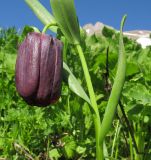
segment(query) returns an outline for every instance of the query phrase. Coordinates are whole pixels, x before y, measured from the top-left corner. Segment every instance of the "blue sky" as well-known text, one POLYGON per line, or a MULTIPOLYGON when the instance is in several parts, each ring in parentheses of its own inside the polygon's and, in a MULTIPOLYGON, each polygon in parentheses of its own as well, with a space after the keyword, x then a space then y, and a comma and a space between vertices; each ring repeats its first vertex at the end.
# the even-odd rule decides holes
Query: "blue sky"
MULTIPOLYGON (((75 4, 80 24, 82 26, 87 23, 91 23, 95 24, 95 22, 100 21, 117 29, 119 29, 120 21, 123 15, 126 14, 128 15, 124 30, 131 30, 140 29, 151 30, 151 0, 75 0, 75 4)), ((9 27, 14 26, 19 29, 19 28, 23 28, 24 25, 33 25, 41 29, 44 27, 23 0, 1 0, 0 11, 0 27, 9 27)), ((49 0, 40 0, 40 1, 51 13, 51 8, 49 2, 49 0)))

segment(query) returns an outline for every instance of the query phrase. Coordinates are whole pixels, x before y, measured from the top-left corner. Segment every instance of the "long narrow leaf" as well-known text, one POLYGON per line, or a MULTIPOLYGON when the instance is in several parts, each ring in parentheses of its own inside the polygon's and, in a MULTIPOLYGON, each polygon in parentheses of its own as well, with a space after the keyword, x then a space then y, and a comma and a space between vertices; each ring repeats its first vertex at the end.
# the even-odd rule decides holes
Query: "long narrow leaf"
POLYGON ((91 104, 90 101, 89 97, 87 95, 77 79, 76 78, 72 73, 71 71, 65 62, 63 64, 63 68, 69 73, 68 80, 69 88, 76 94, 90 104, 91 104))
POLYGON ((124 24, 126 17, 127 16, 124 16, 121 22, 120 34, 119 45, 119 53, 118 64, 117 71, 114 82, 112 89, 107 106, 105 112, 101 127, 101 131, 100 140, 102 144, 104 139, 104 138, 108 132, 111 126, 114 115, 116 111, 116 108, 119 102, 120 97, 124 84, 125 80, 126 66, 126 57, 124 47, 123 40, 123 36, 122 32, 124 24))
MULTIPOLYGON (((45 25, 52 23, 55 23, 56 22, 55 19, 48 11, 38 0, 25 0, 25 1, 35 14, 41 22, 45 25)), ((57 27, 51 27, 51 29, 54 33, 55 32, 57 31, 57 27)))
POLYGON ((80 32, 78 20, 76 15, 76 11, 74 5, 74 1, 72 0, 50 0, 51 6, 54 16, 55 17, 58 24, 65 37, 66 37, 69 43, 75 44, 79 44, 80 42, 80 32))

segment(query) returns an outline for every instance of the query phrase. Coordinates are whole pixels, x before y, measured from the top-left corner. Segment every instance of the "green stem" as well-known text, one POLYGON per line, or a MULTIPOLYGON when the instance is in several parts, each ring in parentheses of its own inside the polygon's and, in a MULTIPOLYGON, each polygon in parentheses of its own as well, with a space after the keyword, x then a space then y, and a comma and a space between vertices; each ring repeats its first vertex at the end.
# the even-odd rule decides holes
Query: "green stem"
POLYGON ((119 122, 118 120, 117 125, 115 131, 115 133, 112 146, 111 153, 111 157, 113 157, 115 145, 116 145, 116 140, 117 142, 118 137, 121 127, 119 122))
POLYGON ((144 146, 144 136, 143 131, 145 130, 143 125, 145 125, 143 123, 139 122, 137 126, 136 138, 138 149, 138 154, 136 151, 136 155, 135 159, 138 160, 143 160, 144 146))
POLYGON ((57 23, 52 23, 45 25, 45 26, 42 31, 42 33, 44 33, 50 28, 48 27, 57 26, 57 23))
POLYGON ((76 46, 77 52, 78 50, 79 55, 82 65, 86 81, 87 85, 90 98, 91 102, 91 105, 94 111, 93 116, 93 117, 95 128, 96 145, 96 156, 97 160, 103 160, 103 145, 101 148, 100 143, 100 125, 101 127, 100 117, 97 104, 96 101, 95 95, 92 84, 90 76, 87 65, 84 55, 83 51, 80 45, 78 43, 76 46))
POLYGON ((132 139, 130 133, 129 134, 129 139, 130 151, 130 159, 133 160, 133 148, 132 139))

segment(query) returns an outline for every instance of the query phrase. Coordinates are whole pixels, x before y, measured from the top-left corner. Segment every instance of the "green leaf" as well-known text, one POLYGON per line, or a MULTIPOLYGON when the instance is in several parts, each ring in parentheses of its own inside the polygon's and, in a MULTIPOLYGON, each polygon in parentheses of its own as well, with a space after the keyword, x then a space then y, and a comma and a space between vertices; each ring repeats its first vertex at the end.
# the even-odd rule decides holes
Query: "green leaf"
POLYGON ((97 43, 97 40, 95 35, 91 35, 93 36, 87 36, 86 40, 86 44, 89 46, 91 46, 97 43))
POLYGON ((148 123, 150 119, 149 116, 144 116, 144 123, 148 123))
POLYGON ((84 120, 85 128, 85 134, 89 134, 88 133, 90 130, 93 123, 93 119, 90 109, 89 105, 86 103, 85 103, 82 108, 83 112, 84 117, 85 116, 84 120))
MULTIPOLYGON (((47 10, 38 0, 25 0, 25 1, 35 14, 41 22, 45 25, 47 25, 51 23, 56 23, 55 19, 47 10)), ((50 27, 53 32, 57 32, 57 28, 58 27, 52 26, 50 27)))
POLYGON ((101 131, 100 140, 102 143, 104 139, 109 130, 110 130, 111 126, 116 110, 121 95, 125 80, 126 66, 126 57, 124 45, 123 40, 123 29, 124 23, 126 19, 126 15, 125 15, 122 20, 121 23, 120 31, 119 46, 119 50, 118 63, 116 75, 114 81, 114 82, 110 96, 108 102, 103 119, 101 126, 101 131))
POLYGON ((102 34, 106 37, 111 37, 115 34, 115 30, 111 28, 104 26, 103 31, 102 29, 102 34))
POLYGON ((130 100, 134 100, 139 104, 147 105, 147 104, 151 105, 151 93, 149 91, 143 84, 139 83, 129 84, 128 82, 127 87, 126 85, 123 93, 124 97, 125 96, 130 100))
POLYGON ((151 116, 151 105, 149 106, 145 106, 142 111, 141 113, 142 115, 147 116, 145 115, 151 116))
POLYGON ((82 154, 86 151, 86 147, 84 147, 78 146, 76 149, 77 153, 82 154))
POLYGON ((60 155, 57 149, 51 149, 53 150, 49 151, 49 158, 53 158, 57 159, 60 158, 60 155))
POLYGON ((135 74, 139 72, 139 68, 137 64, 135 63, 133 63, 129 62, 128 64, 127 62, 126 75, 126 76, 130 76, 135 74))
POLYGON ((62 139, 65 144, 65 148, 64 146, 65 152, 68 158, 72 158, 76 149, 76 143, 73 138, 74 137, 68 136, 66 136, 62 139))
POLYGON ((137 113, 137 115, 142 111, 143 107, 143 105, 141 104, 129 104, 127 108, 126 106, 126 111, 127 109, 128 114, 132 115, 136 115, 137 113))
POLYGON ((50 2, 54 16, 55 17, 58 24, 62 32, 67 39, 69 43, 75 44, 79 44, 80 42, 80 32, 78 20, 76 14, 76 12, 74 4, 74 0, 50 0, 50 2))
MULTIPOLYGON (((5 62, 3 70, 6 71, 7 71, 12 74, 13 72, 14 74, 16 59, 16 54, 11 54, 5 53, 5 57, 4 62, 5 62)), ((1 60, 2 53, 1 51, 0 54, 0 58, 1 60)), ((1 70, 1 66, 0 68, 1 70)))
POLYGON ((73 74, 65 62, 63 64, 63 68, 69 73, 68 77, 68 81, 69 87, 73 92, 86 101, 90 104, 91 104, 90 101, 89 97, 87 95, 82 87, 79 82, 73 74))

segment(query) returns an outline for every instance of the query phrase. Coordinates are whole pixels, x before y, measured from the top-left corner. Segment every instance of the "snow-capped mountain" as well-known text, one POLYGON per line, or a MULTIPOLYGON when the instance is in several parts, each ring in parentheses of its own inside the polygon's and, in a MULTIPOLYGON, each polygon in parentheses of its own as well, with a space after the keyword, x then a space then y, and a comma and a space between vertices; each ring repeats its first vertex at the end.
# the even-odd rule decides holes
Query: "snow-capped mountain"
MULTIPOLYGON (((146 48, 147 46, 151 46, 151 41, 150 34, 151 36, 151 31, 145 30, 134 30, 130 31, 125 31, 123 34, 129 38, 134 40, 138 43, 141 44, 142 48, 146 48)), ((118 32, 117 30, 110 26, 104 24, 100 22, 96 22, 96 24, 94 24, 94 25, 90 23, 91 24, 87 24, 82 27, 86 30, 86 31, 88 35, 98 34, 102 34, 102 30, 104 27, 105 26, 109 28, 113 29, 118 32)))

